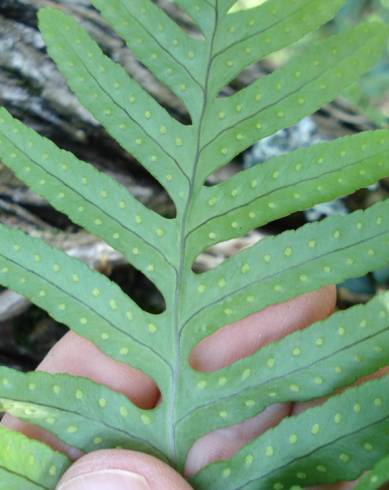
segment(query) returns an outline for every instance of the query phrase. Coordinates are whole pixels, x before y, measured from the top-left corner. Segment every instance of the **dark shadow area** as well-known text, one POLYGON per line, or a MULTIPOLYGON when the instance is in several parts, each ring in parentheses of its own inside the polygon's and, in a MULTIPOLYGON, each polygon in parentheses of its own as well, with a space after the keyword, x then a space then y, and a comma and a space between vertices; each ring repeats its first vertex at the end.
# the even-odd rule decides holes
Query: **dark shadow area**
POLYGON ((166 306, 165 301, 161 293, 147 277, 138 270, 128 265, 124 264, 118 266, 113 269, 110 278, 113 281, 144 310, 153 314, 159 314, 166 310, 166 306))

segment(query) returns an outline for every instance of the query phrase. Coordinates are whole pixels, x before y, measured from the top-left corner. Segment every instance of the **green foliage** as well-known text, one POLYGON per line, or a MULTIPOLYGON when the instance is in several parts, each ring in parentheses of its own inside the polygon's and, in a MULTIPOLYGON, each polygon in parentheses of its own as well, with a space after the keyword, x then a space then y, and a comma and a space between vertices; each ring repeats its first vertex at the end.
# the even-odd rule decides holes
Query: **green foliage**
MULTIPOLYGON (((182 471, 189 448, 204 433, 251 418, 273 403, 309 400, 329 395, 388 364, 389 324, 389 295, 383 295, 269 345, 249 357, 214 373, 199 373, 190 367, 188 357, 194 345, 220 328, 265 307, 388 265, 389 205, 386 201, 344 217, 336 217, 267 239, 225 261, 215 269, 198 275, 192 271, 193 262, 201 251, 215 243, 232 238, 294 212, 357 190, 389 175, 389 131, 370 132, 290 153, 238 174, 214 187, 204 185, 208 176, 259 139, 292 124, 334 98, 378 61, 388 31, 380 22, 365 23, 313 46, 279 69, 230 97, 219 98, 220 89, 248 65, 294 42, 334 17, 344 0, 272 0, 246 11, 230 12, 234 0, 176 0, 196 22, 203 36, 190 37, 150 0, 92 1, 145 66, 185 104, 191 117, 191 125, 180 124, 118 65, 108 58, 78 23, 54 8, 40 10, 40 26, 50 54, 83 104, 125 150, 132 154, 166 188, 177 208, 177 217, 169 220, 144 207, 123 187, 15 120, 4 108, 0 112, 0 156, 18 177, 82 227, 106 241, 153 281, 165 298, 166 310, 158 315, 147 313, 107 278, 40 240, 0 226, 0 283, 26 296, 112 358, 142 370, 158 383, 163 401, 153 410, 140 410, 124 396, 84 378, 38 372, 25 374, 1 367, 0 407, 18 417, 50 431, 68 444, 86 452, 109 447, 133 448, 157 455, 182 471)), ((293 485, 310 485, 354 478, 375 465, 389 450, 389 376, 330 398, 325 404, 288 419, 251 442, 229 460, 208 466, 193 479, 195 489, 282 488, 293 485)), ((67 463, 63 459, 51 481, 45 471, 58 456, 36 443, 4 431, 4 438, 25 455, 39 453, 32 476, 11 462, 0 465, 9 489, 26 477, 31 488, 51 488, 67 463)))
MULTIPOLYGON (((374 122, 381 126, 387 126, 389 113, 386 101, 388 95, 389 75, 389 43, 387 43, 385 52, 378 65, 368 74, 347 90, 344 94, 349 99, 374 122)), ((352 0, 348 0, 335 19, 323 30, 326 32, 340 32, 359 22, 361 19, 372 18, 380 19, 387 23, 389 19, 389 2, 386 0, 361 0, 357 2, 352 0)))
POLYGON ((356 486, 356 490, 375 490, 379 488, 382 488, 384 484, 389 482, 389 456, 387 456, 377 463, 373 470, 363 477, 359 484, 356 486))
POLYGON ((389 451, 386 440, 389 427, 389 419, 382 416, 389 401, 388 382, 386 378, 347 391, 343 394, 326 402, 322 407, 309 410, 298 417, 283 421, 274 429, 270 430, 261 437, 249 444, 229 461, 215 464, 205 469, 195 480, 201 488, 209 488, 220 475, 228 476, 223 479, 224 488, 229 489, 242 488, 242 472, 244 472, 244 488, 255 490, 278 487, 290 482, 295 484, 312 485, 316 483, 331 483, 344 480, 351 480, 359 476, 362 468, 366 468, 389 451), (254 463, 261 454, 261 464, 254 463))
POLYGON ((50 489, 55 487, 60 477, 70 464, 66 457, 60 453, 53 451, 43 444, 29 439, 23 435, 17 434, 0 426, 0 487, 9 490, 29 490, 50 489))

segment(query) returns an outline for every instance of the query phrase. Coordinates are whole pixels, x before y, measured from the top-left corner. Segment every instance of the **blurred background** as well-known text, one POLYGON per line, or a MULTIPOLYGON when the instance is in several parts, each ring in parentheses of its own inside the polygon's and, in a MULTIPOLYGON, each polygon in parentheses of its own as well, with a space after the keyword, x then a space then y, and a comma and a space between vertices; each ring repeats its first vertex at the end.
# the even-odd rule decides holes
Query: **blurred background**
MULTIPOLYGON (((177 99, 165 88, 137 61, 86 0, 0 0, 0 103, 28 125, 119 181, 147 206, 167 216, 173 216, 174 209, 168 196, 153 178, 115 143, 87 111, 83 109, 67 87, 64 80, 48 57, 36 24, 36 12, 42 6, 53 5, 76 17, 93 36, 107 54, 117 61, 178 119, 187 122, 187 114, 177 99)), ((0 220, 45 240, 86 262, 114 280, 140 304, 149 311, 156 312, 162 308, 162 298, 145 277, 124 262, 122 257, 104 243, 80 229, 38 196, 27 189, 0 161, 0 220)), ((208 180, 212 185, 249 166, 264 164, 271 157, 304 146, 365 130, 389 126, 389 41, 381 62, 357 84, 351 87, 335 101, 299 123, 259 142, 208 180)), ((0 288, 0 363, 24 370, 34 369, 51 346, 67 331, 65 327, 56 323, 44 312, 13 292, 0 288)), ((265 237, 335 214, 344 214, 388 197, 389 183, 388 179, 343 199, 321 205, 302 213, 297 213, 251 233, 245 237, 218 245, 202 254, 196 266, 198 270, 214 267, 227 257, 265 237)), ((313 41, 320 42, 320 38, 342 31, 363 20, 379 17, 389 23, 389 0, 349 0, 336 19, 290 48, 281 51, 247 69, 223 91, 223 95, 229 96, 258 77, 266 75, 313 41)), ((346 308, 353 304, 366 301, 378 291, 387 288, 389 280, 389 268, 338 285, 338 308, 346 308)), ((196 32, 191 21, 168 0, 156 0, 183 28, 196 32)), ((233 9, 252 8, 267 0, 239 0, 233 9)))

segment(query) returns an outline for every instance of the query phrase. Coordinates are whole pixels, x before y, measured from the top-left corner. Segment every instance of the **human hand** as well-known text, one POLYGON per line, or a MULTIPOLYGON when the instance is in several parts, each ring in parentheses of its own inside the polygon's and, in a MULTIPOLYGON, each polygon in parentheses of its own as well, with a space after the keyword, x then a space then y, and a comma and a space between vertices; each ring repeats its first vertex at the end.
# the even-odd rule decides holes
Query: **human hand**
MULTIPOLYGON (((304 328, 316 321, 323 319, 332 313, 335 305, 335 287, 327 287, 317 292, 310 293, 283 304, 275 305, 232 325, 227 326, 202 342, 192 351, 191 366, 201 371, 211 371, 219 369, 243 357, 248 356, 268 343, 278 339, 298 329, 304 328)), ((24 433, 30 437, 44 441, 53 447, 66 452, 75 462, 59 483, 58 490, 191 490, 189 484, 177 473, 165 464, 150 456, 132 451, 120 450, 103 450, 83 456, 79 451, 65 446, 51 435, 41 429, 8 416, 3 420, 7 426, 24 433)), ((87 377, 125 395, 140 407, 150 409, 158 403, 159 393, 157 386, 145 375, 123 364, 117 363, 103 354, 89 342, 69 332, 51 351, 38 369, 53 373, 65 373, 87 377)), ((242 423, 213 432, 198 440, 189 453, 185 470, 186 476, 191 476, 211 462, 229 457, 249 441, 279 423, 283 418, 304 410, 306 403, 271 405, 259 415, 242 423)), ((335 486, 340 490, 350 488, 352 484, 346 483, 335 486)))

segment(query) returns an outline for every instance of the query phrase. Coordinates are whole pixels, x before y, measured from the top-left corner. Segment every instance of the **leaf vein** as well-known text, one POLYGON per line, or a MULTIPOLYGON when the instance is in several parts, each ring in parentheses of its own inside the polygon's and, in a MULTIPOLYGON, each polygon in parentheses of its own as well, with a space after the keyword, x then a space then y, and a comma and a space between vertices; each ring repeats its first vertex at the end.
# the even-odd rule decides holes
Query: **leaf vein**
POLYGON ((115 427, 107 423, 103 420, 96 419, 81 413, 77 412, 77 411, 47 403, 39 403, 25 399, 12 398, 4 396, 0 396, 0 399, 7 400, 11 402, 28 403, 32 405, 55 410, 79 417, 87 421, 93 422, 101 425, 106 428, 117 432, 123 435, 131 438, 135 440, 139 441, 152 448, 159 452, 161 450, 150 443, 150 442, 125 430, 115 427))
POLYGON ((147 29, 139 20, 139 19, 132 14, 127 5, 128 4, 123 4, 122 0, 120 2, 127 12, 130 17, 145 30, 150 37, 156 42, 162 51, 164 51, 169 57, 174 59, 177 63, 179 65, 184 69, 188 77, 197 85, 198 85, 202 92, 204 92, 204 88, 201 84, 193 75, 185 65, 177 58, 172 55, 163 45, 152 32, 147 29))
POLYGON ((48 487, 47 487, 41 483, 31 480, 31 479, 24 475, 17 473, 2 465, 0 465, 0 469, 1 469, 10 474, 14 476, 19 478, 23 478, 26 482, 30 483, 35 486, 39 487, 45 490, 52 490, 48 487))
MULTIPOLYGON (((357 341, 347 345, 342 348, 330 353, 326 356, 324 356, 309 364, 300 367, 283 374, 279 375, 257 384, 253 384, 246 386, 242 389, 238 390, 227 395, 198 406, 188 412, 179 419, 176 424, 178 427, 184 420, 197 411, 211 406, 215 404, 235 397, 241 395, 247 391, 260 388, 301 372, 302 372, 330 359, 335 356, 369 340, 374 339, 389 330, 389 325, 379 331, 372 334, 357 341)), ((282 400, 278 400, 280 403, 282 400)))
POLYGON ((384 422, 389 419, 389 415, 377 421, 371 423, 359 428, 352 432, 341 436, 327 443, 322 445, 315 449, 303 455, 293 459, 287 463, 256 478, 247 481, 242 485, 233 490, 242 490, 249 484, 259 480, 262 480, 269 477, 273 474, 303 459, 313 455, 316 452, 333 445, 349 437, 351 437, 357 434, 363 430, 369 429, 384 422))
MULTIPOLYGON (((283 18, 256 32, 250 35, 240 39, 232 43, 224 48, 220 50, 213 56, 212 61, 217 57, 218 57, 225 52, 237 45, 247 41, 257 36, 265 33, 285 21, 285 18, 283 18)), ((309 3, 314 3, 315 0, 308 0, 305 4, 293 11, 288 14, 289 17, 298 13, 306 7, 309 3)), ((239 15, 238 11, 235 15, 239 15)), ((262 6, 259 6, 258 9, 262 6)))
MULTIPOLYGON (((332 170, 327 171, 309 178, 301 179, 295 182, 290 183, 282 186, 276 187, 265 193, 259 195, 240 205, 233 207, 222 213, 216 214, 205 220, 200 223, 188 233, 188 237, 189 236, 196 231, 201 227, 206 224, 213 220, 227 215, 233 212, 246 207, 258 200, 267 197, 276 192, 289 189, 294 187, 294 186, 317 180, 325 176, 338 173, 344 170, 357 165, 364 161, 365 157, 360 159, 342 167, 332 170)), ((381 153, 376 153, 376 154, 369 156, 369 158, 373 158, 381 153)))
MULTIPOLYGON (((79 196, 82 199, 91 205, 91 206, 96 208, 130 233, 137 237, 141 241, 145 242, 151 248, 165 261, 171 266, 173 270, 176 270, 175 266, 169 260, 155 245, 148 241, 142 236, 112 215, 97 204, 96 202, 92 201, 79 192, 77 189, 72 187, 60 178, 58 175, 51 172, 46 168, 27 154, 24 150, 17 145, 4 133, 2 133, 5 138, 11 143, 9 144, 16 146, 21 153, 38 167, 45 172, 55 179, 61 182, 62 185, 79 196)), ((134 199, 132 195, 129 195, 134 199)))
MULTIPOLYGON (((333 64, 330 67, 324 70, 317 75, 307 80, 301 85, 292 91, 287 93, 282 97, 278 99, 274 102, 263 107, 257 111, 246 116, 239 120, 238 122, 223 129, 218 133, 210 140, 202 146, 201 153, 209 146, 217 140, 221 136, 228 131, 259 115, 266 110, 271 108, 282 102, 287 99, 291 96, 294 95, 311 83, 318 80, 323 76, 327 74, 333 70, 333 64)), ((346 60, 350 58, 350 54, 348 54, 336 60, 336 64, 339 64, 346 60)), ((358 49, 365 47, 367 43, 363 43, 358 49)), ((272 73, 274 74, 268 75, 270 77, 277 73, 278 71, 272 73)))
POLYGON ((355 242, 348 246, 334 249, 327 253, 314 257, 313 258, 299 263, 291 267, 283 269, 283 270, 273 274, 256 279, 247 283, 243 286, 234 290, 229 293, 224 295, 212 302, 202 307, 193 313, 183 324, 182 329, 183 330, 191 320, 203 311, 217 304, 223 302, 227 298, 239 293, 244 290, 252 286, 261 281, 266 281, 273 278, 288 272, 292 271, 312 262, 319 260, 327 256, 331 256, 335 253, 345 251, 358 245, 360 245, 385 235, 389 232, 382 232, 375 235, 370 236, 362 241, 355 242))
POLYGON ((189 183, 189 178, 187 174, 182 167, 177 159, 166 150, 162 145, 152 134, 147 132, 140 122, 135 119, 128 111, 128 110, 116 101, 112 96, 104 87, 96 77, 90 70, 87 65, 74 47, 64 35, 63 38, 70 48, 78 58, 80 62, 88 73, 88 74, 95 82, 102 91, 102 92, 106 94, 113 104, 113 105, 122 110, 131 121, 152 140, 152 142, 158 146, 163 153, 173 161, 174 161, 177 166, 185 178, 189 183))

